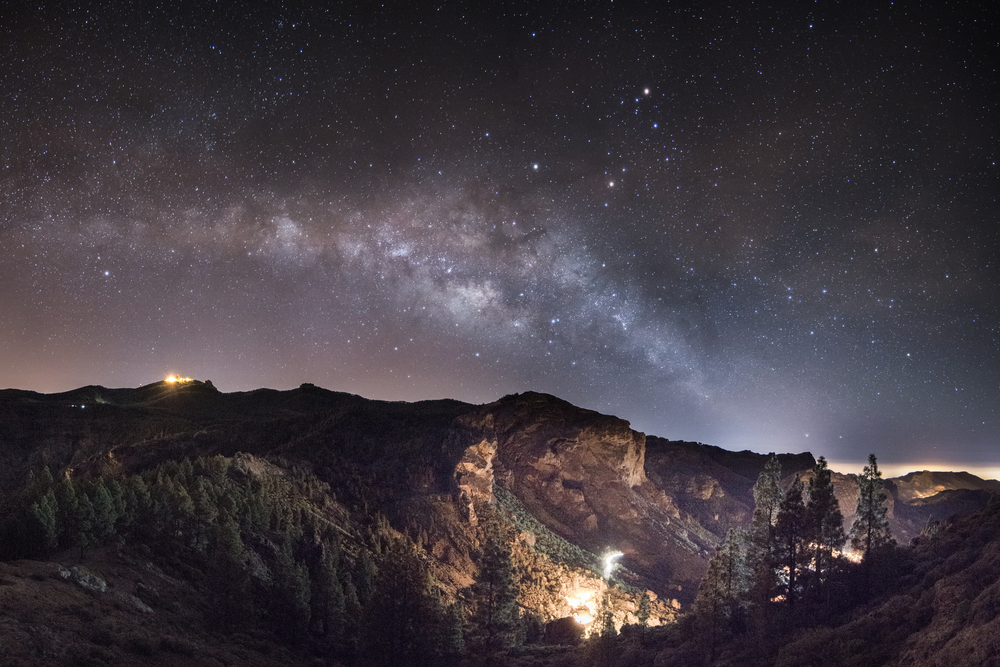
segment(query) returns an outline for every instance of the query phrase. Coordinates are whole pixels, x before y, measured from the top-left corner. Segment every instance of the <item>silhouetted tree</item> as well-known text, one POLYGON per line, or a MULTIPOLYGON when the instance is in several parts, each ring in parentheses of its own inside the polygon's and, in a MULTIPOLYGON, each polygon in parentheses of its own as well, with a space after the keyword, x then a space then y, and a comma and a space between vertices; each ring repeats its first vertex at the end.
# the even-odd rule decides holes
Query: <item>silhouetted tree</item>
POLYGON ((751 573, 747 567, 746 556, 747 540, 745 531, 741 529, 730 529, 725 539, 718 547, 715 554, 709 563, 707 573, 701 583, 695 602, 695 610, 700 620, 710 629, 713 645, 719 628, 738 630, 742 625, 747 594, 751 585, 751 573))
POLYGON ((92 488, 90 494, 93 513, 91 532, 91 539, 94 544, 99 544, 104 542, 114 535, 118 514, 113 498, 102 478, 98 478, 92 488))
POLYGON ((36 471, 34 470, 29 473, 28 479, 25 485, 23 495, 28 502, 34 502, 56 485, 55 480, 48 465, 44 467, 36 471))
POLYGON ((56 547, 58 540, 58 503, 53 489, 49 488, 37 502, 32 503, 29 509, 30 518, 28 530, 32 544, 28 546, 27 551, 29 555, 39 555, 47 553, 56 547))
POLYGON ((149 489, 143 477, 136 475, 126 480, 123 491, 124 509, 120 518, 122 525, 122 531, 141 539, 150 537, 154 534, 156 526, 151 514, 152 500, 149 489))
POLYGON ((456 601, 447 607, 446 611, 442 647, 443 659, 448 663, 456 663, 465 650, 464 628, 465 624, 464 607, 460 601, 456 601))
POLYGON ((96 542, 94 530, 95 522, 95 515, 93 505, 87 493, 81 491, 77 496, 76 509, 74 522, 73 543, 80 547, 80 559, 82 560, 85 549, 95 544, 96 542))
POLYGON ((344 644, 350 647, 356 646, 360 637, 360 626, 363 609, 350 572, 344 572, 342 585, 344 590, 345 608, 345 621, 343 635, 344 644))
POLYGON ((224 512, 212 529, 209 551, 211 567, 210 572, 210 584, 213 591, 213 598, 219 613, 218 620, 224 629, 232 629, 244 626, 254 619, 255 614, 251 588, 250 574, 247 567, 248 554, 236 521, 224 512))
POLYGON ((55 495, 58 509, 57 522, 59 533, 59 542, 61 546, 66 547, 72 546, 75 542, 79 504, 75 485, 70 475, 64 475, 55 486, 55 495))
POLYGON ((472 621, 473 631, 470 641, 476 651, 487 656, 506 653, 515 643, 518 620, 517 598, 519 587, 511 557, 513 538, 506 526, 492 509, 483 508, 479 513, 483 530, 483 547, 478 562, 478 574, 471 590, 476 607, 472 621))
POLYGON ((886 496, 883 490, 882 474, 877 465, 877 460, 875 454, 870 454, 867 464, 858 478, 859 496, 855 518, 851 531, 851 544, 854 551, 862 551, 865 561, 877 550, 894 543, 887 518, 886 496))
POLYGON ((749 607, 761 626, 766 619, 766 609, 778 589, 774 553, 775 537, 774 526, 783 496, 780 486, 781 466, 777 456, 772 452, 767 462, 764 470, 759 476, 753 488, 755 507, 747 535, 746 564, 750 577, 750 584, 747 596, 749 607))
POLYGON ((822 587, 825 575, 833 563, 833 553, 842 548, 846 539, 843 529, 843 520, 832 482, 832 474, 824 457, 820 456, 813 469, 813 476, 809 481, 809 498, 806 506, 807 538, 813 546, 814 583, 817 591, 822 587))
POLYGON ((799 574, 804 565, 803 559, 807 551, 806 532, 807 532, 806 509, 803 499, 803 483, 797 474, 794 481, 780 504, 775 526, 777 563, 784 568, 787 578, 785 589, 787 603, 793 605, 798 597, 799 574))
POLYGON ((362 660, 366 665, 391 667, 430 664, 440 657, 442 648, 440 642, 444 611, 438 603, 439 599, 431 593, 433 585, 426 566, 412 545, 397 539, 386 545, 373 593, 364 611, 361 627, 361 648, 362 660))
POLYGON ((378 570, 367 549, 362 549, 356 563, 354 574, 354 583, 358 600, 361 605, 365 606, 371 598, 374 590, 378 570))
POLYGON ((309 629, 310 619, 310 598, 311 592, 309 575, 306 566, 295 559, 293 552, 291 537, 286 534, 276 558, 271 596, 271 617, 278 634, 287 640, 293 641, 303 638, 309 629))
POLYGON ((342 638, 345 624, 345 616, 347 612, 345 593, 338 576, 337 565, 337 550, 333 545, 324 543, 323 551, 312 577, 312 622, 315 634, 334 642, 338 641, 342 638))

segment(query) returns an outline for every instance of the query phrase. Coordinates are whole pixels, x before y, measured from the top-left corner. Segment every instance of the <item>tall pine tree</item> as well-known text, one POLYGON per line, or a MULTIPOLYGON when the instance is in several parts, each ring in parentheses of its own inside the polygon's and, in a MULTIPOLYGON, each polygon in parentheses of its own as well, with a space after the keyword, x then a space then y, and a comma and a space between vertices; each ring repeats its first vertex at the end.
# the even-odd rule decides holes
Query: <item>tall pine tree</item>
POLYGON ((29 509, 31 521, 29 525, 29 532, 33 538, 34 544, 28 545, 28 552, 32 555, 45 554, 55 548, 58 540, 58 505, 54 491, 50 488, 43 494, 39 500, 31 505, 29 509))
POLYGON ((323 542, 321 555, 311 576, 312 586, 312 620, 314 633, 333 642, 337 642, 342 638, 345 623, 346 607, 345 593, 338 576, 337 565, 339 554, 338 544, 332 542, 323 542))
POLYGON ((310 603, 311 589, 308 568, 294 557, 293 538, 286 533, 276 558, 271 599, 271 616, 279 635, 289 640, 298 640, 304 637, 309 628, 311 611, 310 603))
POLYGON ((471 590, 475 606, 473 621, 473 633, 469 643, 482 655, 491 656, 506 653, 515 643, 519 618, 517 599, 519 587, 511 556, 513 538, 495 512, 483 507, 479 512, 483 529, 483 546, 478 565, 478 574, 471 590))
POLYGON ((813 580, 814 587, 817 592, 821 589, 825 576, 832 565, 834 553, 842 548, 846 539, 843 529, 843 520, 832 482, 832 474, 824 457, 820 456, 813 469, 813 475, 808 484, 809 498, 806 506, 807 538, 813 546, 814 575, 813 580))
MULTIPOLYGON (((742 625, 745 601, 751 582, 746 560, 747 532, 741 529, 730 529, 725 539, 719 546, 709 564, 708 571, 700 586, 695 603, 695 610, 699 617, 711 630, 713 638, 719 626, 736 630, 742 625)), ((645 597, 647 608, 648 617, 648 597, 645 597)))
POLYGON ((868 464, 858 478, 859 496, 856 515, 851 531, 851 544, 853 549, 862 553, 865 560, 869 559, 871 555, 884 547, 894 543, 887 518, 886 495, 883 491, 882 473, 878 468, 875 454, 869 454, 868 464))
POLYGON ((759 626, 765 622, 768 605, 778 591, 778 581, 775 568, 775 531, 774 526, 783 496, 780 486, 781 466, 776 454, 771 453, 764 470, 759 476, 753 488, 755 506, 747 538, 746 561, 751 583, 747 595, 750 611, 754 614, 759 626))
POLYGON ((372 596, 365 608, 361 626, 361 651, 363 663, 375 667, 415 666, 433 664, 443 653, 441 630, 445 623, 445 611, 432 589, 435 585, 424 561, 412 544, 400 539, 392 539, 385 547, 372 596))
POLYGON ((776 558, 778 565, 786 572, 785 597, 788 604, 793 606, 797 598, 800 581, 800 573, 804 565, 804 556, 807 550, 806 534, 807 530, 806 509, 803 499, 804 485, 797 474, 795 479, 780 505, 775 525, 776 547, 776 558))

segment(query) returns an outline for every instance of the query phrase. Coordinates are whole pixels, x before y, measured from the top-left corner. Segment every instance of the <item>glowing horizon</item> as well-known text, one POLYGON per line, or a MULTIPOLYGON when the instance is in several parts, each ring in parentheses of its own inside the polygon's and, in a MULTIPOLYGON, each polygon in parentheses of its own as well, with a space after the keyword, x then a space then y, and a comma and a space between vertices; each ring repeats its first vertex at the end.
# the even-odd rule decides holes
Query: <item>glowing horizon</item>
MULTIPOLYGON (((959 464, 940 461, 919 461, 899 463, 895 462, 884 463, 879 460, 879 468, 882 472, 885 479, 901 477, 909 473, 926 471, 937 472, 967 472, 986 480, 1000 480, 1000 465, 959 464)), ((867 460, 862 461, 828 460, 829 467, 832 471, 844 474, 860 474, 867 464, 867 460)))

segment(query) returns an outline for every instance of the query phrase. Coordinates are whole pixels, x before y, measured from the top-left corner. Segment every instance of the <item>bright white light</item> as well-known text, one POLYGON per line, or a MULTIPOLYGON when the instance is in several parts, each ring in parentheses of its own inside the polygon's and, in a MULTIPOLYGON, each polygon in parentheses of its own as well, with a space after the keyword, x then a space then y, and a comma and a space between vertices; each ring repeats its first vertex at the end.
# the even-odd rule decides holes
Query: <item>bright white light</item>
POLYGON ((576 590, 572 595, 566 597, 567 604, 575 620, 582 625, 588 625, 593 622, 596 613, 595 591, 585 590, 576 590))
POLYGON ((620 552, 616 552, 605 557, 604 560, 605 566, 604 571, 604 575, 605 579, 609 579, 614 565, 613 560, 624 555, 620 552))

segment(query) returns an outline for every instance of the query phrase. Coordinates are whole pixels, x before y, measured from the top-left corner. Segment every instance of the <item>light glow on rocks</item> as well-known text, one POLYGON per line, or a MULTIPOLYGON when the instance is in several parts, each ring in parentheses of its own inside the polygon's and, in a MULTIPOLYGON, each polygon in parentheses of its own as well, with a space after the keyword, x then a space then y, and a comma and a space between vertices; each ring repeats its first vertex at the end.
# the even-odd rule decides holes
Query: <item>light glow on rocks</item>
POLYGON ((575 620, 582 625, 586 626, 593 622, 596 616, 595 605, 595 590, 578 589, 573 594, 566 597, 567 605, 572 611, 572 615, 575 620))

